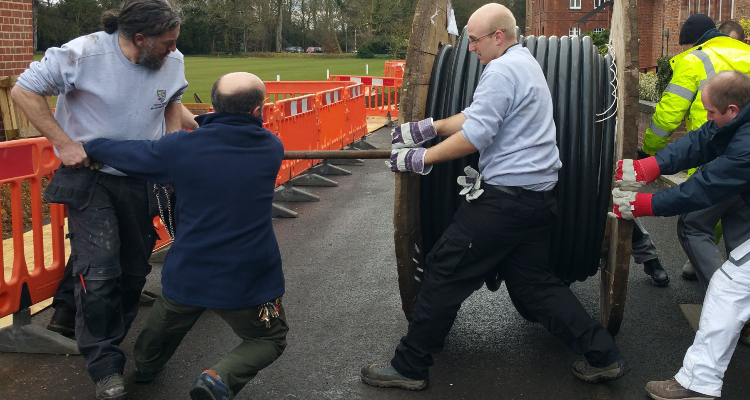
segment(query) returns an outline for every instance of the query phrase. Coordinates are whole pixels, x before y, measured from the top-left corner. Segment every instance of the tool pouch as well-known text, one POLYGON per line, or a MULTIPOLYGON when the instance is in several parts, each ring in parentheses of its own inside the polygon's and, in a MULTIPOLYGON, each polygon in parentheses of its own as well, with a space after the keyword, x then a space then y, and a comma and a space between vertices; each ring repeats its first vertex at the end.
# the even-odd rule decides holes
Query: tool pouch
POLYGON ((45 190, 43 197, 47 202, 52 203, 62 204, 77 210, 83 210, 88 206, 93 196, 100 172, 87 168, 73 169, 61 165, 55 172, 54 176, 45 190))

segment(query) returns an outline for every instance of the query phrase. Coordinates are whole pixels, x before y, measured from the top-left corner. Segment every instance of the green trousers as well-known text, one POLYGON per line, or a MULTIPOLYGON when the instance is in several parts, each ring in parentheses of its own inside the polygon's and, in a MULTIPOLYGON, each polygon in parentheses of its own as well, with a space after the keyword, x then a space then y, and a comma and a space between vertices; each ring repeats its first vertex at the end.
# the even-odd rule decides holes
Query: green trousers
MULTIPOLYGON (((288 331, 283 305, 279 304, 280 310, 278 318, 272 318, 269 329, 264 322, 260 321, 258 307, 236 309, 213 309, 211 310, 228 323, 234 332, 243 341, 211 369, 219 375, 227 387, 232 398, 263 369, 280 357, 286 346, 286 335, 288 331)), ((137 369, 143 371, 157 371, 162 369, 175 352, 184 337, 204 312, 205 308, 184 305, 160 295, 154 304, 144 327, 137 338, 134 349, 134 357, 137 369)))

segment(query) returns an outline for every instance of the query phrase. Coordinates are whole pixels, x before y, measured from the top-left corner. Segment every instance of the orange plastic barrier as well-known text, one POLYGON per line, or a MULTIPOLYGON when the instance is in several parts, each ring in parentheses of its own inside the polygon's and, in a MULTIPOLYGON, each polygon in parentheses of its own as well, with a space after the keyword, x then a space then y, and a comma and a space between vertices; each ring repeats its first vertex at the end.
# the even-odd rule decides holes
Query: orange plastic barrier
MULTIPOLYGON (((270 130, 282 140, 285 150, 291 150, 308 151, 317 149, 319 136, 318 118, 315 106, 316 95, 312 94, 278 101, 273 105, 273 122, 270 126, 270 130)), ((310 160, 284 160, 277 178, 276 185, 278 186, 301 174, 313 165, 310 160)))
MULTIPOLYGON (((66 260, 64 240, 65 206, 50 203, 52 258, 49 266, 45 265, 44 243, 42 217, 41 178, 45 177, 51 178, 60 163, 50 142, 44 138, 34 138, 0 142, 0 186, 8 183, 11 193, 13 260, 10 280, 0 279, 0 318, 9 315, 53 296, 62 277, 66 260), (25 180, 30 183, 32 222, 32 246, 25 245, 22 196, 21 186, 25 180), (25 249, 33 251, 33 272, 28 272, 25 249)), ((269 82, 269 94, 273 89, 285 94, 297 94, 315 90, 314 94, 282 99, 264 106, 264 126, 279 137, 287 150, 338 150, 367 134, 365 102, 368 88, 353 79, 349 81, 297 82, 269 82)), ((319 160, 285 160, 277 177, 277 187, 306 171, 319 160)), ((154 250, 158 250, 172 243, 159 217, 153 220, 159 236, 154 250)), ((0 246, 0 261, 4 258, 3 250, 0 246)), ((396 81, 392 79, 386 84, 395 85, 396 81)))
POLYGON ((173 242, 169 234, 160 217, 158 216, 153 219, 153 223, 157 233, 158 237, 153 251, 155 252, 164 248, 173 242))
POLYGON ((363 85, 359 84, 357 85, 348 87, 346 99, 347 107, 347 132, 351 138, 351 142, 354 142, 363 137, 367 134, 367 126, 364 91, 363 85))
POLYGON ((289 98, 299 97, 305 95, 312 94, 344 87, 355 84, 352 82, 320 81, 271 81, 265 83, 268 96, 272 102, 289 98))
MULTIPOLYGON (((353 81, 328 81, 306 82, 282 81, 284 82, 267 82, 266 86, 270 99, 276 103, 267 103, 264 107, 264 126, 281 139, 286 150, 294 151, 325 150, 339 150, 366 135, 367 129, 365 102, 366 87, 353 81)), ((277 176, 276 186, 280 186, 302 173, 321 160, 284 160, 277 176)))
POLYGON ((332 75, 329 79, 333 81, 350 82, 362 83, 365 87, 364 92, 367 113, 366 116, 379 116, 383 117, 389 115, 394 119, 398 118, 398 91, 401 87, 403 78, 379 77, 360 76, 338 75, 332 75))
MULTIPOLYGON (((11 277, 7 283, 4 278, 0 280, 0 318, 40 302, 53 296, 63 275, 65 264, 64 229, 65 206, 50 203, 51 228, 52 262, 45 267, 41 187, 41 177, 50 177, 61 162, 55 155, 52 144, 44 138, 35 138, 4 142, 0 143, 0 185, 9 184, 11 198, 13 258, 11 277), (22 196, 21 187, 24 181, 28 181, 30 185, 32 225, 32 246, 25 245, 22 196), (33 270, 29 273, 25 253, 28 248, 33 252, 33 270)), ((0 246, 0 260, 3 272, 6 268, 2 246, 0 246)))
POLYGON ((316 95, 316 105, 320 129, 317 150, 339 150, 352 142, 347 137, 346 123, 347 117, 344 95, 345 90, 341 88, 321 92, 316 95))
POLYGON ((386 61, 384 71, 384 76, 389 77, 393 77, 402 78, 405 68, 405 60, 394 60, 392 61, 386 61))

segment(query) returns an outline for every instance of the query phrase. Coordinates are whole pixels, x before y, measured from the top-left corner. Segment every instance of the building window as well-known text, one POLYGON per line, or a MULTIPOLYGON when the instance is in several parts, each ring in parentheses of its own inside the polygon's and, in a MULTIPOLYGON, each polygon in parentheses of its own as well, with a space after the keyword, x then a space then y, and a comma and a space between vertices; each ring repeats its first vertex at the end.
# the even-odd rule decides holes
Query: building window
POLYGON ((594 28, 593 32, 596 34, 602 33, 604 30, 604 28, 594 28))
POLYGON ((581 9, 581 0, 570 0, 570 9, 581 9))
POLYGON ((569 29, 569 36, 578 36, 579 34, 579 28, 575 27, 573 27, 569 29))
POLYGON ((594 3, 595 7, 600 7, 601 5, 604 1, 605 0, 594 0, 594 3))

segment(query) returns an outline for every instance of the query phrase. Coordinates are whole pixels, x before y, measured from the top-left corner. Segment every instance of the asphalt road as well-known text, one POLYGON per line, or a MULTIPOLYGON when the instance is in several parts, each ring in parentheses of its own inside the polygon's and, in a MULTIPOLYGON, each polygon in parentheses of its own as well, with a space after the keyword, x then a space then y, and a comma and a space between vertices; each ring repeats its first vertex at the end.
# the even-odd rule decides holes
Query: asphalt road
MULTIPOLYGON (((572 354, 539 325, 527 322, 515 312, 504 288, 493 293, 481 288, 463 305, 443 352, 436 356, 429 388, 421 392, 374 388, 360 383, 358 373, 362 365, 389 360, 407 325, 400 307, 393 246, 393 177, 380 160, 367 160, 364 166, 350 166, 351 176, 332 177, 340 184, 335 188, 308 188, 322 199, 318 203, 285 204, 300 213, 299 218, 274 220, 274 227, 281 247, 287 286, 285 301, 290 330, 286 352, 278 361, 263 371, 236 398, 240 399, 643 399, 646 381, 668 379, 679 369, 685 351, 692 342, 694 334, 677 305, 681 303, 701 303, 703 294, 698 283, 682 280, 678 274, 685 258, 674 235, 676 218, 654 218, 643 221, 660 249, 660 258, 673 280, 668 288, 653 287, 640 266, 632 264, 624 323, 616 341, 633 368, 627 376, 615 382, 593 385, 579 381, 570 374, 571 363, 581 358, 572 354)), ((185 399, 194 379, 239 343, 230 329, 214 313, 206 312, 183 342, 172 360, 157 380, 144 386, 133 383, 134 364, 129 360, 125 373, 131 399, 185 399)), ((17 354, 0 354, 0 399, 94 399, 94 386, 87 375, 82 357, 17 354)), ((724 399, 747 399, 750 392, 750 347, 739 345, 725 378, 724 399)), ((598 276, 571 286, 591 315, 598 315, 598 276)), ((122 347, 130 357, 134 341, 149 311, 143 308, 122 347)), ((379 130, 369 141, 388 148, 388 129, 379 130)), ((149 279, 148 289, 159 290, 159 265, 149 279)), ((46 324, 50 310, 33 317, 34 323, 46 324)))

